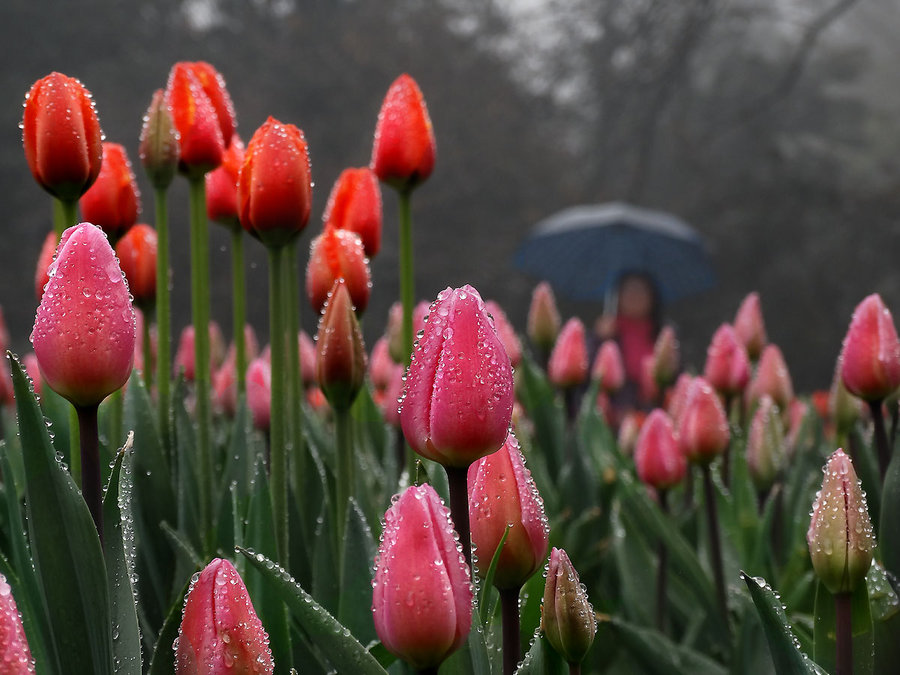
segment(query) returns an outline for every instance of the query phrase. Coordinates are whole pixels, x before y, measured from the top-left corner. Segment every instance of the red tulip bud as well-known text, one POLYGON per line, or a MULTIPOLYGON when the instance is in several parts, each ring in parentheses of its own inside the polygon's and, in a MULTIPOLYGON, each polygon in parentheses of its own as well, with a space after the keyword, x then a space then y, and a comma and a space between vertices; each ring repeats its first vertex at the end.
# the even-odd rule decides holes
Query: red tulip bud
POLYGON ((334 284, 320 319, 316 342, 316 380, 331 406, 337 410, 347 410, 355 399, 363 384, 366 371, 366 354, 359 325, 346 284, 343 279, 338 279, 334 284))
POLYGON ((751 423, 746 450, 746 458, 749 473, 758 491, 766 491, 770 489, 784 463, 785 445, 782 420, 780 412, 769 395, 762 395, 751 423))
POLYGON ((757 360, 768 341, 758 293, 752 292, 744 298, 735 316, 734 327, 736 334, 745 347, 749 357, 753 361, 757 360))
POLYGON ((716 331, 708 348, 704 376, 717 391, 724 396, 729 397, 742 393, 750 378, 750 363, 745 347, 738 337, 733 327, 728 324, 722 324, 716 331))
POLYGON ((792 381, 781 351, 776 344, 769 344, 763 350, 755 376, 747 392, 751 407, 765 394, 771 396, 776 405, 782 410, 786 410, 794 396, 792 381))
POLYGON ((200 176, 218 167, 222 162, 225 146, 222 130, 215 108, 193 69, 193 64, 184 62, 174 64, 170 72, 165 95, 166 106, 171 110, 173 123, 178 134, 179 144, 179 171, 192 176, 200 176))
POLYGON ((703 377, 696 377, 691 383, 679 421, 678 430, 680 448, 686 457, 693 462, 703 464, 710 462, 727 448, 730 440, 730 434, 728 423, 722 403, 709 383, 703 377))
POLYGON ((236 125, 234 106, 226 88, 224 78, 210 63, 199 61, 189 64, 203 91, 209 99, 215 112, 219 125, 226 149, 231 146, 236 125))
POLYGON ((114 143, 103 143, 103 163, 97 179, 81 198, 79 203, 84 220, 101 227, 113 241, 117 241, 137 220, 140 209, 140 197, 135 177, 124 147, 114 143))
POLYGON ((561 389, 565 389, 579 386, 587 379, 588 371, 588 359, 584 324, 576 316, 566 322, 553 348, 548 365, 548 377, 552 384, 561 389))
POLYGON ((841 375, 847 390, 866 401, 882 401, 900 387, 900 344, 891 314, 878 294, 872 294, 863 300, 855 310, 843 344, 841 359, 841 375))
POLYGON ((155 189, 164 190, 172 183, 179 161, 180 155, 179 136, 174 124, 172 110, 166 99, 165 92, 160 88, 154 94, 144 119, 140 137, 139 156, 146 172, 155 189))
POLYGON ((246 375, 247 404, 252 416, 254 427, 263 431, 269 431, 271 415, 271 364, 264 356, 260 356, 249 363, 246 375))
POLYGON ((129 230, 119 241, 116 246, 116 253, 119 259, 121 267, 129 284, 129 289, 136 305, 142 308, 152 307, 155 301, 156 293, 157 234, 155 229, 145 224, 137 224, 129 230))
POLYGON ((40 301, 46 285, 49 280, 48 270, 52 262, 55 254, 58 241, 56 233, 52 231, 47 234, 44 240, 39 255, 35 273, 35 287, 36 299, 40 301))
POLYGON ((448 510, 430 485, 410 486, 394 501, 385 515, 384 529, 375 563, 372 609, 376 631, 384 647, 417 669, 435 668, 466 641, 471 625, 473 593, 468 566, 463 558, 448 510))
POLYGON ((662 409, 655 409, 649 415, 641 428, 635 445, 634 456, 637 473, 642 482, 658 490, 666 490, 680 483, 685 476, 687 467, 685 457, 680 450, 672 421, 662 409))
POLYGON ((580 582, 577 572, 563 549, 552 548, 551 552, 541 610, 541 629, 553 648, 569 663, 580 663, 586 656, 592 644, 596 630, 596 619, 585 589, 580 582))
POLYGON ((274 672, 274 665, 266 631, 256 614, 243 581, 230 561, 216 558, 194 578, 185 601, 180 631, 174 645, 176 675, 197 675, 210 673, 259 674, 270 674, 274 672))
POLYGON ((622 354, 617 343, 613 340, 606 340, 601 344, 594 361, 591 372, 591 378, 599 383, 602 389, 610 394, 617 392, 624 386, 626 374, 622 354))
POLYGON ((323 218, 326 228, 330 225, 338 229, 352 231, 359 236, 363 244, 365 255, 371 258, 377 254, 381 245, 382 219, 382 204, 380 187, 376 176, 369 167, 344 169, 333 187, 326 206, 323 218))
POLYGON ((239 229, 240 225, 237 192, 240 169, 243 164, 245 153, 244 145, 236 133, 224 154, 222 164, 205 176, 207 201, 206 205, 208 218, 232 229, 239 229))
POLYGON ((34 662, 31 654, 22 623, 22 619, 12 594, 12 590, 4 575, 0 572, 0 664, 5 675, 24 675, 36 672, 34 662))
POLYGON ((529 338, 534 345, 545 352, 549 352, 555 343, 561 327, 561 321, 552 289, 548 282, 544 281, 539 283, 533 290, 527 321, 527 330, 529 338))
POLYGON ((652 374, 657 385, 664 388, 674 383, 680 366, 680 347, 674 329, 670 326, 665 326, 660 332, 654 347, 652 374))
POLYGON ((336 280, 343 279, 357 312, 361 315, 367 307, 371 291, 371 283, 369 267, 360 238, 354 232, 326 227, 322 234, 313 239, 310 248, 310 255, 306 275, 307 294, 311 305, 317 313, 321 313, 330 292, 336 280))

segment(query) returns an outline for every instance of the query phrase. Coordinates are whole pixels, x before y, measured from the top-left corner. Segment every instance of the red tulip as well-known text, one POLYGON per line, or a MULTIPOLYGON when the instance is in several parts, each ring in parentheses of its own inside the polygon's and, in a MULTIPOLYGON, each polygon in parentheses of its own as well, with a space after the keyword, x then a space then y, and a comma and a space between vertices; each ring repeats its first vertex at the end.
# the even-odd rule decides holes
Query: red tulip
POLYGON ((472 286, 443 290, 432 306, 422 336, 417 342, 407 376, 405 395, 400 413, 402 429, 409 445, 422 456, 452 467, 466 467, 474 461, 499 449, 508 434, 513 401, 512 369, 504 348, 495 332, 480 295, 472 286))
POLYGON ((730 441, 730 433, 727 419, 721 402, 711 385, 703 377, 696 377, 691 383, 678 424, 678 435, 680 447, 685 456, 692 462, 703 464, 709 463, 717 456, 725 451, 730 441))
POLYGON ((22 622, 22 619, 12 594, 12 590, 4 575, 0 572, 0 664, 5 675, 24 675, 36 672, 34 662, 29 647, 22 622))
POLYGON ((744 298, 735 316, 734 327, 737 336, 744 345, 751 360, 756 361, 759 357, 768 341, 758 293, 752 292, 744 298))
POLYGON ((225 147, 229 148, 233 140, 236 124, 234 107, 229 94, 226 88, 224 78, 211 64, 201 61, 188 64, 204 92, 209 99, 215 112, 218 121, 225 147))
POLYGON ((782 411, 786 410, 794 396, 792 381, 781 351, 775 344, 769 344, 763 350, 755 376, 747 391, 751 407, 760 399, 763 394, 767 394, 772 397, 775 403, 782 411))
POLYGON ((224 154, 222 164, 206 175, 207 215, 209 219, 232 228, 240 228, 237 193, 240 170, 244 160, 245 147, 236 133, 224 154))
POLYGON ((331 406, 338 410, 348 410, 362 387, 366 371, 366 354, 360 329, 346 284, 342 278, 335 282, 320 319, 316 343, 316 380, 331 406))
POLYGON ((552 289, 548 282, 543 281, 536 286, 533 291, 527 319, 527 331, 529 338, 534 345, 540 349, 549 352, 555 343, 561 327, 561 321, 552 289))
POLYGON ((431 176, 435 161, 436 145, 432 126, 422 93, 414 79, 404 73, 390 86, 381 108, 376 126, 373 150, 370 166, 379 179, 400 191, 411 190, 431 176))
POLYGON ((74 405, 85 407, 98 404, 108 395, 124 385, 132 371, 134 347, 136 339, 135 316, 121 269, 106 237, 100 229, 86 222, 65 230, 56 257, 50 269, 50 278, 37 311, 31 340, 46 384, 74 405))
POLYGON ((48 270, 53 260, 55 254, 58 241, 56 233, 52 231, 46 235, 39 255, 35 273, 35 291, 37 300, 40 301, 47 283, 49 281, 48 270))
POLYGON ((251 413, 254 427, 263 431, 269 431, 271 416, 271 364, 263 355, 250 362, 246 375, 246 387, 247 403, 251 413))
POLYGON ((729 397, 742 393, 750 379, 750 362, 745 348, 739 339, 733 327, 728 324, 722 324, 715 333, 707 350, 707 357, 704 372, 704 376, 717 391, 724 396, 729 397))
POLYGON ((356 233, 362 241, 366 256, 373 257, 380 251, 382 226, 382 204, 380 187, 377 178, 369 167, 344 169, 333 187, 326 206, 323 218, 326 227, 330 225, 338 229, 348 230, 356 233))
POLYGON ((101 169, 102 157, 102 133, 91 95, 77 79, 55 72, 34 83, 26 96, 22 123, 23 143, 27 163, 36 181, 46 190, 61 200, 75 201, 94 183, 101 169))
POLYGON ((101 170, 95 182, 80 199, 81 214, 85 220, 101 227, 114 242, 134 225, 137 220, 140 209, 140 197, 135 177, 124 147, 119 144, 103 142, 103 161, 101 170))
POLYGON ((573 317, 566 322, 553 348, 548 365, 548 378, 557 388, 566 389, 579 386, 588 378, 588 361, 585 332, 585 327, 579 318, 573 317))
POLYGON ((324 231, 311 242, 309 260, 306 273, 307 294, 311 305, 317 313, 321 313, 336 280, 343 278, 357 313, 361 315, 367 307, 371 290, 371 280, 368 262, 365 256, 362 243, 358 235, 348 230, 340 230, 327 226, 324 231))
POLYGON ((274 672, 274 665, 266 631, 255 612, 243 581, 230 561, 216 558, 193 581, 185 601, 180 631, 175 643, 175 675, 226 674, 270 674, 274 672))
POLYGON ((678 441, 672 421, 662 409, 655 409, 650 413, 640 430, 634 447, 634 457, 637 473, 642 482, 658 490, 666 490, 680 483, 684 478, 687 468, 686 460, 679 447, 678 441))
POLYGON ((178 132, 175 127, 171 107, 167 101, 164 90, 160 89, 154 92, 150 105, 145 115, 140 137, 139 154, 143 166, 153 186, 158 190, 165 190, 173 180, 180 159, 180 149, 178 132))
POLYGON ((596 630, 596 619, 585 589, 580 582, 578 575, 565 550, 554 548, 551 551, 541 609, 541 630, 554 649, 569 663, 580 663, 585 657, 593 642, 596 630))
POLYGON ((468 636, 471 624, 473 593, 468 566, 460 553, 450 514, 430 484, 408 487, 386 512, 384 529, 375 563, 372 609, 376 631, 385 648, 417 669, 435 668, 464 643, 468 636))
POLYGON ((855 310, 843 344, 841 356, 841 376, 848 391, 867 401, 882 401, 900 387, 900 344, 891 313, 878 294, 872 294, 863 300, 855 310))
POLYGON ((541 567, 547 555, 549 529, 542 501, 514 436, 511 432, 504 445, 497 451, 471 464, 468 471, 469 510, 472 542, 480 557, 477 573, 484 579, 507 526, 511 526, 497 563, 493 584, 500 590, 510 589, 517 590, 541 567))
POLYGON ((156 291, 157 237, 155 229, 145 224, 138 224, 133 227, 121 238, 116 246, 116 253, 125 276, 136 305, 143 308, 152 307, 155 301, 156 291))
POLYGON ((510 359, 511 365, 515 368, 519 365, 522 355, 521 345, 515 330, 500 305, 494 301, 490 300, 485 302, 486 309, 493 319, 494 323, 494 327, 510 359))
POLYGON ((193 69, 193 63, 179 62, 174 65, 170 72, 165 95, 166 106, 171 110, 173 123, 178 134, 179 144, 179 168, 182 172, 192 176, 201 176, 219 166, 222 162, 226 144, 215 108, 193 69))
POLYGON ((594 361, 591 372, 591 378, 599 383, 603 390, 610 394, 617 392, 624 386, 626 376, 624 362, 620 348, 614 340, 606 340, 601 344, 594 361))

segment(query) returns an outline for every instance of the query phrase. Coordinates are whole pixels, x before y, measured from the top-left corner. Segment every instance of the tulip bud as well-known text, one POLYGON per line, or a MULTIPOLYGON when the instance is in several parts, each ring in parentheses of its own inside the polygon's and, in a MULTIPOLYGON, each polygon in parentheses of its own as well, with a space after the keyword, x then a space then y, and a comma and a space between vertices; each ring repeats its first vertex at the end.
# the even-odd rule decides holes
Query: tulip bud
POLYGON ((208 218, 234 230, 240 230, 240 225, 237 193, 240 170, 244 160, 245 152, 244 146, 238 135, 234 134, 232 142, 224 153, 222 164, 206 175, 206 205, 208 218))
POLYGON ((388 386, 397 365, 390 357, 387 338, 383 336, 376 341, 371 351, 369 362, 369 377, 373 387, 376 390, 383 390, 388 386))
POLYGON ((51 388, 76 406, 86 407, 99 404, 106 396, 122 387, 132 371, 134 346, 136 339, 135 315, 129 296, 128 288, 114 253, 102 231, 89 223, 82 223, 65 231, 59 245, 58 252, 49 272, 50 278, 37 311, 31 339, 45 381, 51 388))
POLYGON ((42 245, 37 264, 35 274, 35 287, 36 299, 40 302, 46 285, 49 280, 48 270, 52 262, 55 254, 58 240, 56 233, 52 231, 47 234, 42 245))
POLYGON ((552 350, 548 365, 548 377, 551 383, 561 389, 566 389, 579 386, 587 379, 588 371, 588 359, 584 324, 576 316, 566 322, 552 350))
POLYGON ((687 395, 694 378, 692 375, 686 372, 682 372, 678 377, 672 390, 672 394, 668 401, 666 409, 676 428, 678 427, 687 399, 687 395))
POLYGON ((300 331, 298 338, 298 345, 301 368, 301 377, 304 387, 314 384, 316 379, 316 348, 310 336, 304 331, 300 331))
POLYGON ((517 335, 507 316, 497 302, 491 300, 485 301, 485 306, 488 313, 493 319, 495 329, 510 359, 511 364, 515 369, 521 361, 521 345, 517 335))
POLYGON ((214 409, 220 413, 231 419, 235 416, 237 405, 237 383, 236 360, 235 352, 231 351, 222 365, 212 376, 212 394, 214 409))
POLYGON ((601 344, 594 361, 591 372, 591 378, 599 383, 602 389, 611 395, 624 387, 626 374, 622 354, 617 343, 613 340, 606 340, 601 344))
MULTIPOLYGON (((43 386, 43 382, 40 371, 40 367, 36 355, 32 352, 28 352, 23 358, 23 364, 27 374, 31 380, 35 394, 39 396, 42 394, 43 386)), ((13 399, 12 390, 10 390, 10 402, 13 399)), ((7 375, 10 375, 7 369, 7 375)))
POLYGON ((829 459, 825 467, 822 488, 817 494, 813 507, 807 538, 812 564, 818 578, 832 594, 852 592, 865 577, 872 562, 875 539, 868 511, 865 495, 850 458, 839 448, 829 459))
POLYGON ((640 365, 641 371, 641 376, 639 384, 640 397, 641 401, 645 403, 649 402, 654 403, 658 401, 660 397, 660 386, 655 376, 655 358, 653 354, 647 354, 642 357, 640 365))
POLYGON ((511 433, 498 451, 471 464, 468 470, 468 493, 471 534, 473 545, 480 557, 477 573, 484 578, 508 525, 512 525, 497 562, 493 584, 499 590, 518 590, 542 566, 547 554, 549 528, 542 500, 524 460, 515 436, 511 433))
POLYGON ((841 435, 846 435, 860 418, 862 414, 862 404, 859 398, 850 394, 845 385, 841 376, 842 366, 842 360, 840 356, 837 361, 828 400, 828 409, 829 415, 835 426, 836 431, 841 435))
POLYGON ((653 378, 659 387, 664 388, 675 382, 680 364, 680 347, 674 329, 670 326, 665 326, 660 332, 654 347, 652 372, 653 378))
POLYGON ((434 167, 436 150, 435 138, 423 95, 414 79, 406 74, 402 74, 391 85, 385 97, 377 120, 370 166, 379 179, 399 191, 411 191, 429 177, 434 167))
POLYGON ((561 319, 556 306, 555 296, 549 283, 544 280, 536 286, 533 291, 527 319, 527 330, 530 341, 539 349, 549 353, 555 343, 561 327, 561 319))
MULTIPOLYGON (((386 332, 391 357, 396 363, 401 364, 405 363, 404 344, 402 328, 403 310, 401 302, 396 302, 390 307, 386 332)), ((420 300, 413 309, 413 332, 416 336, 423 331, 425 323, 429 310, 429 303, 420 300)))
POLYGON ((716 331, 708 348, 704 372, 704 376, 719 393, 726 397, 731 397, 742 393, 750 379, 750 362, 745 348, 739 339, 733 327, 728 324, 722 324, 716 331))
POLYGON ((316 381, 330 404, 335 410, 347 410, 355 399, 364 382, 366 370, 366 354, 359 325, 346 284, 343 279, 338 279, 334 284, 320 320, 316 341, 316 381))
POLYGON ((156 190, 165 190, 172 183, 180 158, 180 146, 178 133, 175 127, 172 111, 163 89, 154 92, 150 105, 144 117, 140 138, 139 155, 147 175, 156 190))
POLYGON ((637 473, 642 482, 658 490, 666 490, 680 483, 686 474, 687 466, 685 457, 680 450, 672 421, 662 409, 655 409, 649 415, 641 428, 635 445, 634 456, 637 473))
POLYGON ((255 612, 244 582, 230 561, 216 558, 211 561, 204 570, 194 577, 185 602, 179 635, 174 644, 176 675, 197 675, 211 673, 251 673, 270 674, 274 672, 274 665, 266 631, 255 612))
POLYGON ((766 331, 761 309, 759 294, 751 291, 743 300, 736 314, 734 322, 734 328, 737 336, 743 344, 750 359, 755 362, 768 342, 766 331))
POLYGON ((385 648, 417 669, 435 668, 464 643, 469 633, 471 622, 473 591, 468 567, 461 553, 449 512, 431 486, 411 486, 394 500, 386 513, 383 531, 375 564, 372 609, 376 631, 385 648))
POLYGON ((359 236, 348 230, 339 230, 332 227, 326 227, 322 234, 313 239, 310 248, 310 255, 306 275, 307 294, 311 305, 317 313, 321 313, 336 280, 343 279, 357 312, 361 315, 366 309, 371 291, 371 283, 369 267, 359 236))
POLYGON ((499 449, 508 434, 513 401, 513 380, 510 362, 486 312, 482 299, 473 287, 467 285, 457 289, 444 289, 433 304, 421 338, 417 342, 407 375, 406 388, 400 414, 404 436, 414 451, 445 466, 466 467, 474 461, 499 449))
POLYGON ((764 393, 771 396, 776 405, 782 410, 786 410, 794 396, 792 381, 781 351, 776 344, 769 344, 763 350, 755 376, 748 389, 748 399, 752 408, 764 393))
POLYGON ((185 379, 189 382, 195 380, 195 352, 194 348, 195 338, 195 333, 193 325, 187 325, 181 332, 178 345, 173 362, 174 373, 177 377, 182 372, 185 379))
POLYGON ((137 224, 129 230, 119 241, 116 246, 116 252, 135 304, 143 309, 152 307, 155 302, 156 293, 157 235, 155 229, 145 224, 137 224))
POLYGON ((212 102, 202 86, 194 71, 191 63, 180 62, 174 64, 170 72, 165 94, 166 104, 171 110, 173 122, 178 135, 179 145, 179 170, 190 176, 201 176, 219 166, 222 162, 225 144, 221 126, 212 102))
POLYGON ((541 609, 541 630, 554 649, 570 664, 579 663, 585 658, 592 644, 596 630, 596 620, 584 586, 580 582, 577 572, 563 549, 551 548, 545 588, 541 609))
POLYGON ((260 356, 249 363, 246 375, 246 388, 247 404, 251 414, 254 427, 262 431, 268 431, 270 426, 271 412, 271 364, 264 356, 260 356))
POLYGON ((770 489, 784 463, 785 445, 782 420, 780 412, 770 396, 763 395, 751 422, 746 449, 746 457, 749 474, 757 490, 764 493, 770 489))
POLYGON ((730 441, 730 433, 728 423, 722 403, 709 383, 703 377, 696 377, 691 383, 679 421, 678 432, 680 449, 691 462, 706 464, 725 451, 730 441))
POLYGON ((81 198, 79 202, 83 219, 101 227, 108 236, 114 242, 136 223, 140 209, 140 196, 135 177, 124 147, 120 144, 104 142, 102 167, 96 180, 81 198))
POLYGON ((399 411, 400 403, 404 387, 404 368, 399 364, 394 364, 390 379, 383 391, 383 396, 379 407, 382 413, 385 423, 397 428, 401 427, 399 411))
POLYGON ((900 344, 891 314, 878 294, 872 294, 864 299, 855 310, 843 344, 841 358, 841 375, 847 390, 864 400, 874 402, 882 401, 900 387, 900 344))
POLYGON ((23 675, 36 672, 34 663, 23 627, 22 619, 12 594, 12 590, 4 575, 0 572, 0 664, 5 675, 23 675))
POLYGON ((76 79, 54 72, 33 84, 25 99, 22 128, 25 157, 34 178, 47 192, 64 201, 76 201, 96 180, 102 165, 102 134, 91 93, 76 79))
POLYGON ((188 64, 214 109, 219 125, 225 147, 229 148, 232 142, 236 125, 234 106, 225 85, 225 81, 223 77, 210 63, 199 61, 188 64))
POLYGON ((346 230, 356 233, 362 242, 366 256, 371 258, 377 254, 381 245, 382 221, 382 203, 380 186, 376 176, 369 167, 344 169, 333 187, 324 212, 323 218, 326 228, 330 225, 340 230, 346 230))
POLYGON ((643 413, 633 411, 627 413, 622 420, 618 432, 617 441, 619 448, 623 455, 628 456, 632 455, 636 448, 637 439, 643 426, 644 422, 643 413))

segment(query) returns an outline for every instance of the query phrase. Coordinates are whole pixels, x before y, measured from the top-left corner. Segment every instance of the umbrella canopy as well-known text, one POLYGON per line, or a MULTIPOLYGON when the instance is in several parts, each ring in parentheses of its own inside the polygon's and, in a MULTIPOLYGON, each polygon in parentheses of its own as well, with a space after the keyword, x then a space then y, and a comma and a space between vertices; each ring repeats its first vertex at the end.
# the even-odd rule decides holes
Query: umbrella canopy
POLYGON ((623 274, 633 272, 646 274, 654 280, 662 300, 667 303, 714 287, 716 281, 710 258, 702 238, 695 230, 673 215, 663 212, 640 208, 622 203, 611 202, 605 204, 574 206, 556 213, 539 222, 516 253, 515 266, 529 274, 549 282, 556 291, 577 300, 602 300, 617 283, 623 274))

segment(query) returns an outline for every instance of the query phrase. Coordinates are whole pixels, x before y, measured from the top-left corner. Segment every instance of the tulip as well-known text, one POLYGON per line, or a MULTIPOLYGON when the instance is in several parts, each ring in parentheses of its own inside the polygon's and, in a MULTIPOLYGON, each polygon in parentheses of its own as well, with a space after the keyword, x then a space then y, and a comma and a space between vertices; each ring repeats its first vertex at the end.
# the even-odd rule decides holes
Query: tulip
MULTIPOLYGON (((34 391, 36 395, 41 396, 43 389, 43 382, 40 371, 40 367, 34 352, 28 352, 23 358, 23 364, 28 375, 31 380, 34 391)), ((10 390, 10 402, 12 399, 12 390, 10 390)))
POLYGON ((435 669, 467 639, 471 624, 473 591, 468 568, 459 551, 450 515, 431 486, 411 486, 396 499, 385 514, 384 528, 375 563, 372 609, 376 631, 385 648, 417 669, 435 669))
POLYGON ((229 350, 229 354, 222 366, 212 375, 212 390, 214 407, 217 411, 230 419, 235 416, 237 407, 237 372, 234 352, 229 350))
POLYGON ((660 332, 654 347, 652 372, 654 380, 659 387, 664 389, 675 381, 680 363, 680 347, 674 329, 670 326, 665 326, 660 332))
POLYGON ((211 64, 201 61, 188 64, 214 109, 220 128, 225 147, 229 148, 233 140, 236 124, 234 107, 229 94, 226 88, 224 78, 211 64))
MULTIPOLYGON (((401 398, 404 386, 404 381, 403 379, 404 371, 403 367, 398 364, 394 364, 390 379, 383 391, 383 397, 380 407, 385 423, 398 428, 400 427, 400 418, 399 411, 401 398)), ((398 453, 398 466, 402 465, 403 450, 402 443, 402 437, 400 437, 401 444, 398 453)))
POLYGON ((557 387, 561 389, 568 389, 579 386, 587 379, 588 371, 588 362, 584 324, 576 316, 567 321, 559 335, 550 357, 548 368, 548 378, 557 387))
POLYGON ((397 365, 390 357, 387 337, 383 336, 377 340, 372 349, 369 360, 369 377, 375 390, 384 390, 389 384, 395 371, 397 365))
POLYGON ((866 401, 881 402, 900 387, 900 344, 891 314, 878 294, 872 294, 864 299, 855 310, 843 344, 841 356, 841 376, 848 391, 866 401))
POLYGON ((221 165, 207 174, 205 178, 206 185, 207 201, 206 205, 208 218, 232 229, 240 230, 237 191, 240 170, 244 160, 245 152, 244 144, 236 134, 223 156, 223 160, 221 165))
POLYGON ((0 572, 0 662, 3 672, 7 675, 24 675, 35 672, 35 664, 31 654, 20 615, 9 584, 5 576, 0 572))
POLYGON ((101 170, 102 156, 102 133, 92 97, 85 87, 76 79, 54 72, 34 83, 26 96, 22 123, 23 143, 27 163, 36 181, 47 191, 64 202, 74 203, 93 184, 101 170))
POLYGON ((179 171, 194 177, 202 176, 219 166, 222 162, 226 144, 216 110, 190 63, 180 62, 174 65, 170 71, 165 96, 165 104, 171 110, 173 123, 178 135, 179 145, 179 171))
POLYGON ((407 74, 402 74, 391 85, 386 95, 377 120, 373 150, 370 166, 379 179, 400 192, 409 192, 429 177, 434 167, 436 147, 432 125, 423 96, 415 80, 407 74))
POLYGON ((796 455, 801 438, 801 433, 804 429, 806 420, 810 411, 809 404, 799 399, 795 398, 789 405, 787 413, 788 427, 785 444, 787 455, 789 459, 796 455))
POLYGON ((304 331, 300 331, 298 338, 299 351, 301 367, 301 378, 304 386, 314 385, 316 377, 315 373, 316 369, 316 349, 312 339, 304 331))
POLYGON ((181 332, 178 345, 173 363, 175 376, 182 374, 187 381, 193 381, 195 377, 195 352, 194 348, 195 338, 195 331, 193 325, 187 325, 181 332))
POLYGON ((782 410, 786 410, 794 396, 793 385, 788 369, 781 351, 776 344, 769 344, 763 349, 755 376, 747 391, 748 398, 752 408, 764 393, 770 395, 777 406, 782 410))
POLYGON ((380 187, 376 176, 369 167, 344 169, 333 187, 324 211, 323 220, 327 229, 329 225, 341 230, 347 230, 356 233, 361 239, 366 256, 371 258, 377 254, 381 245, 382 219, 382 203, 380 187))
POLYGON ((596 619, 584 587, 579 580, 578 574, 565 551, 554 547, 551 551, 541 609, 541 630, 554 649, 571 665, 577 665, 585 658, 592 644, 596 630, 596 619))
POLYGON ((687 400, 687 395, 694 378, 692 375, 686 372, 682 372, 678 377, 672 390, 672 394, 668 401, 666 409, 677 429, 687 400))
POLYGON ((267 633, 255 612, 244 582, 230 561, 216 558, 211 561, 192 583, 185 601, 179 635, 174 644, 176 675, 225 674, 271 674, 275 671, 267 633))
POLYGON ((313 239, 310 248, 310 255, 306 273, 306 283, 308 299, 316 313, 321 313, 336 280, 343 279, 357 312, 361 315, 366 309, 371 291, 371 280, 368 262, 364 253, 362 241, 354 232, 326 227, 322 234, 313 239))
MULTIPOLYGON (((397 364, 405 364, 408 354, 404 354, 403 333, 402 327, 403 317, 403 309, 401 303, 397 302, 390 307, 386 332, 391 357, 397 364)), ((414 307, 413 318, 413 329, 416 335, 420 334, 424 329, 425 321, 429 311, 429 302, 421 301, 414 307)))
POLYGON ((135 177, 124 147, 120 144, 103 142, 103 161, 101 170, 95 182, 79 200, 83 219, 102 228, 114 243, 136 222, 140 211, 140 196, 135 177))
POLYGON ((736 335, 744 345, 749 358, 755 362, 759 357, 768 341, 761 309, 759 294, 755 292, 751 292, 744 298, 735 316, 734 327, 736 335))
POLYGON ((665 491, 678 484, 684 479, 687 468, 685 456, 680 450, 673 423, 667 414, 662 409, 655 409, 650 414, 642 426, 636 440, 634 451, 634 458, 638 476, 643 482, 659 491, 665 491))
POLYGON ((493 320, 495 329, 510 359, 511 364, 515 369, 520 362, 522 354, 520 341, 506 314, 497 302, 490 300, 485 302, 486 310, 493 320))
POLYGON ((633 455, 636 447, 638 437, 645 421, 642 413, 632 411, 625 414, 620 424, 617 439, 618 446, 623 455, 628 456, 633 455))
POLYGON ((706 465, 727 449, 730 439, 730 433, 724 409, 720 400, 709 383, 703 377, 696 377, 692 382, 686 396, 684 407, 679 419, 678 431, 680 449, 690 461, 706 465))
POLYGON ((139 156, 149 179, 157 191, 165 191, 173 180, 180 158, 180 148, 178 132, 175 127, 171 108, 162 89, 158 89, 154 93, 149 107, 145 115, 140 137, 139 156))
POLYGON ((334 409, 348 410, 362 386, 366 371, 366 357, 360 328, 354 312, 347 286, 343 279, 338 279, 334 284, 319 322, 318 333, 316 339, 316 381, 334 409))
POLYGON ((840 356, 836 365, 831 387, 829 392, 828 407, 829 416, 833 422, 839 437, 845 437, 862 416, 862 407, 860 399, 852 395, 845 386, 841 375, 842 365, 840 356))
POLYGON ((751 422, 746 449, 746 457, 749 474, 757 490, 762 494, 769 491, 784 463, 785 444, 782 420, 778 409, 771 397, 764 395, 761 399, 751 422))
POLYGON ((548 282, 543 281, 536 286, 533 291, 527 319, 527 333, 533 345, 543 353, 549 354, 555 343, 561 327, 561 321, 552 289, 548 282))
POLYGON ((153 306, 156 296, 157 235, 153 228, 145 224, 137 224, 128 231, 119 241, 116 246, 116 252, 136 305, 143 308, 149 308, 153 306))
POLYGON ((268 431, 270 427, 271 413, 271 364, 263 357, 258 357, 249 364, 246 377, 247 385, 247 403, 251 413, 254 427, 262 431, 268 431))
POLYGON ((704 370, 704 376, 711 385, 728 400, 742 393, 750 378, 750 362, 745 348, 733 327, 728 324, 722 324, 715 333, 707 350, 707 357, 704 370))
POLYGON ((49 280, 48 270, 55 254, 58 241, 58 237, 56 233, 52 231, 47 234, 42 245, 39 255, 35 273, 35 289, 36 299, 40 302, 46 285, 49 280))
POLYGON ((613 340, 605 340, 601 345, 594 360, 591 372, 591 378, 599 383, 600 387, 608 394, 613 394, 621 389, 625 383, 625 367, 621 351, 617 343, 613 340))

